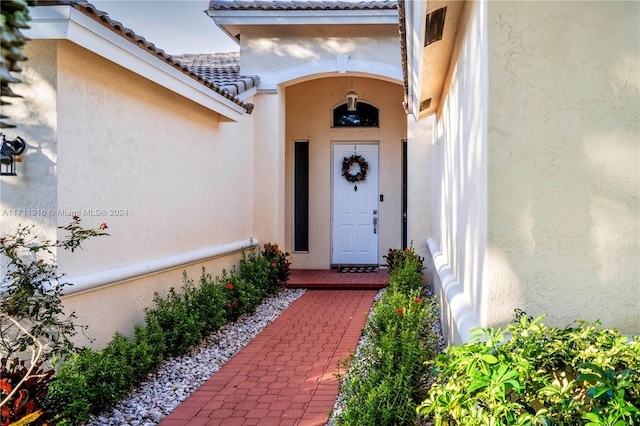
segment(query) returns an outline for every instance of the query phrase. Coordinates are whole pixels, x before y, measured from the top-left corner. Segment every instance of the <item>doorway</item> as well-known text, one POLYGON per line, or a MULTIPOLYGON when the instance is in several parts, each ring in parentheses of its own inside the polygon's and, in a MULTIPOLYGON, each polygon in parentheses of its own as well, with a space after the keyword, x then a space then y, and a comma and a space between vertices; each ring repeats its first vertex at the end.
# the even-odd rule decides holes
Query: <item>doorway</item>
POLYGON ((375 143, 355 143, 335 142, 332 148, 332 231, 331 239, 332 251, 331 264, 336 265, 378 265, 378 247, 380 219, 379 214, 379 145, 375 143), (364 164, 365 170, 361 169, 364 164))

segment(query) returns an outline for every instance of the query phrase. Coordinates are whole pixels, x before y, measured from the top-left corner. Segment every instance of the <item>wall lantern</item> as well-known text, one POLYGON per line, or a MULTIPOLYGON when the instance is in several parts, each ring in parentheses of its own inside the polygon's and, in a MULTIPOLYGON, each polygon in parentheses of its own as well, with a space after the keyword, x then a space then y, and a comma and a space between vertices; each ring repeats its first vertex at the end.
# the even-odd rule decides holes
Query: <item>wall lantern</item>
POLYGON ((357 110, 356 105, 357 107, 357 102, 358 96, 356 92, 352 89, 346 94, 347 106, 347 111, 351 111, 352 112, 357 110))
POLYGON ((0 176, 17 176, 15 172, 15 163, 23 161, 21 155, 26 148, 26 142, 19 136, 12 140, 6 140, 5 135, 2 135, 2 144, 0 150, 0 176))

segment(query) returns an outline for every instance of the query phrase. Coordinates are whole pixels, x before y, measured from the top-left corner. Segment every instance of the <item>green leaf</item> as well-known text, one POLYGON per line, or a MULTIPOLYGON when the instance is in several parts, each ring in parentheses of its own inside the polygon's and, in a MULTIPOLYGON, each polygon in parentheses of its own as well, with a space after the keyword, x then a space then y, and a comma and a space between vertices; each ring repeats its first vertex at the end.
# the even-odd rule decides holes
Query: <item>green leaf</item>
POLYGON ((482 360, 489 364, 495 364, 499 362, 498 358, 493 355, 489 354, 483 354, 481 357, 482 360))
POLYGON ((595 424, 601 424, 604 420, 604 419, 601 415, 597 413, 590 412, 588 413, 583 414, 582 418, 586 420, 591 420, 589 421, 598 422, 595 424))
POLYGON ((601 381, 601 377, 593 374, 587 373, 581 373, 577 378, 577 380, 581 381, 594 382, 599 382, 601 381))

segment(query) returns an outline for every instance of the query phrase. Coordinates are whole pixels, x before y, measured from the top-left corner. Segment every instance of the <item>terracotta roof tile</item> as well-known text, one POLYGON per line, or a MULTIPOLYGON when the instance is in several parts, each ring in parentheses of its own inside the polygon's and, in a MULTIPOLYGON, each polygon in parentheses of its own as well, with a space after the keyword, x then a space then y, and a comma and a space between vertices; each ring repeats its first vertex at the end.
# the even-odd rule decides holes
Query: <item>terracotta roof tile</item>
MULTIPOLYGON (((93 5, 84 1, 76 0, 39 0, 36 6, 68 5, 87 16, 151 54, 159 58, 214 91, 244 108, 250 115, 254 106, 237 98, 236 95, 251 87, 248 79, 256 86, 258 82, 257 77, 239 76, 239 68, 220 73, 226 76, 225 79, 219 79, 223 84, 219 85, 210 77, 216 73, 209 67, 191 67, 184 63, 180 57, 174 58, 147 40, 119 22, 110 18, 107 13, 99 10, 93 5), (235 93, 231 88, 234 84, 234 76, 241 82, 236 85, 235 93), (202 75, 199 70, 205 71, 202 75), (240 90, 241 86, 246 89, 240 90)), ((235 63, 239 64, 236 58, 235 63)))
POLYGON ((372 10, 397 9, 397 1, 361 1, 357 2, 339 1, 270 1, 226 0, 211 0, 209 4, 209 9, 220 10, 372 10))
POLYGON ((239 52, 230 52, 228 53, 200 54, 186 54, 174 56, 174 60, 180 63, 192 72, 202 76, 208 81, 230 94, 236 96, 241 93, 258 85, 259 81, 258 76, 244 76, 240 74, 240 57, 239 52))

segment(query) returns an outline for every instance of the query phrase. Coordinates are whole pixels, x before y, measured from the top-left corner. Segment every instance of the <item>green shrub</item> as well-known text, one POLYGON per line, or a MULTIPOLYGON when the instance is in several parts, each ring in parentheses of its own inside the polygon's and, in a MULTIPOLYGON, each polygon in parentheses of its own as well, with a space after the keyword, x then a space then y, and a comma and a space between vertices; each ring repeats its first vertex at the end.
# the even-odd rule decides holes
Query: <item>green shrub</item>
POLYGON ((434 298, 427 300, 421 296, 422 292, 421 261, 409 251, 407 256, 397 257, 391 275, 390 284, 380 299, 375 304, 364 330, 365 339, 359 349, 357 360, 349 365, 347 373, 340 384, 345 408, 336 418, 336 425, 414 425, 417 417, 415 407, 424 398, 423 381, 429 371, 425 361, 434 357, 437 349, 438 336, 432 329, 438 317, 434 298))
POLYGON ((422 272, 418 269, 414 260, 407 260, 407 261, 397 266, 394 272, 390 277, 390 283, 389 288, 408 294, 409 293, 420 293, 423 287, 422 280, 422 272))
POLYGON ((201 326, 198 320, 197 312, 190 309, 194 304, 193 302, 197 299, 195 289, 192 282, 185 277, 185 282, 182 288, 184 292, 178 293, 174 288, 170 288, 166 297, 162 297, 156 292, 154 297, 155 307, 146 309, 146 322, 158 324, 164 333, 165 356, 178 356, 187 352, 196 345, 202 341, 201 326))
POLYGON ((45 406, 55 414, 49 420, 53 423, 59 422, 60 425, 79 425, 87 421, 91 415, 96 415, 109 408, 128 393, 131 389, 145 379, 148 373, 160 365, 164 346, 162 332, 157 324, 152 323, 147 326, 136 325, 134 329, 134 337, 130 340, 120 333, 116 332, 106 348, 98 351, 87 348, 78 353, 74 358, 63 364, 61 370, 57 373, 46 397, 45 406))
POLYGON ((194 293, 191 308, 193 313, 197 318, 197 323, 201 325, 201 334, 205 336, 218 329, 224 325, 227 321, 225 307, 227 302, 227 298, 223 287, 214 279, 203 268, 200 280, 200 286, 197 292, 194 293))
POLYGON ((239 278, 255 286, 261 298, 275 293, 283 287, 278 282, 279 273, 277 265, 260 253, 252 250, 248 255, 245 252, 239 264, 238 274, 239 278))
POLYGON ((129 360, 133 368, 133 382, 137 384, 145 380, 148 374, 158 368, 162 362, 165 349, 164 340, 164 334, 158 323, 152 321, 145 326, 136 324, 134 327, 134 335, 133 340, 130 346, 129 360))
POLYGON ((281 251, 277 244, 267 243, 263 246, 263 255, 270 263, 270 265, 278 271, 277 280, 274 284, 274 289, 280 288, 286 284, 290 273, 290 263, 288 260, 289 253, 281 251))
MULTIPOLYGON (((70 357, 77 351, 71 339, 79 329, 87 328, 75 324, 75 313, 64 313, 61 297, 65 286, 69 285, 62 280, 53 257, 56 249, 76 251, 85 240, 93 237, 107 235, 104 231, 108 227, 104 222, 95 229, 83 229, 78 216, 74 216, 69 224, 58 228, 69 233, 62 239, 55 242, 39 239, 35 234, 35 226, 19 226, 13 234, 0 236, 0 262, 5 266, 0 283, 0 356, 2 364, 0 371, 0 411, 3 424, 40 424, 53 415, 52 407, 45 408, 45 396, 52 381, 53 361, 60 357, 70 357), (26 351, 31 352, 30 360, 19 359, 14 356, 24 357, 26 351)), ((3 20, 5 15, 3 2, 3 20)))
POLYGON ((577 326, 564 329, 550 328, 541 323, 542 316, 534 320, 520 313, 507 330, 477 329, 473 341, 463 345, 450 347, 446 353, 438 356, 433 363, 437 380, 418 409, 421 415, 431 417, 436 425, 570 425, 605 426, 640 425, 640 376, 637 369, 640 364, 640 342, 630 342, 617 331, 609 329, 597 329, 598 323, 592 324, 581 322, 577 326))
POLYGON ((393 275, 400 269, 409 264, 413 265, 418 273, 422 276, 423 264, 424 258, 420 257, 414 250, 412 246, 405 249, 389 249, 388 254, 383 256, 386 260, 386 266, 389 274, 393 275))
POLYGON ((93 410, 91 404, 90 391, 85 372, 82 367, 84 364, 77 362, 78 355, 63 364, 61 370, 55 374, 55 380, 50 384, 44 405, 48 420, 53 424, 60 426, 72 426, 81 425, 90 418, 93 410))
POLYGON ((60 420, 62 425, 75 425, 82 424, 92 415, 96 415, 110 407, 128 393, 134 385, 134 368, 130 363, 130 350, 128 338, 119 333, 115 333, 113 339, 105 349, 97 351, 87 348, 79 352, 72 361, 64 364, 56 377, 47 396, 47 405, 55 410, 54 420, 60 420))
POLYGON ((199 287, 184 273, 181 292, 172 287, 164 298, 157 293, 154 296, 155 307, 145 309, 146 325, 135 325, 132 340, 117 332, 107 347, 100 351, 84 350, 63 364, 50 388, 46 398, 46 405, 51 411, 50 421, 65 426, 72 426, 84 424, 92 415, 96 415, 112 406, 151 372, 159 366, 164 356, 177 356, 185 354, 211 333, 217 330, 229 320, 234 320, 244 314, 253 312, 269 291, 277 291, 278 269, 260 253, 252 252, 248 255, 243 255, 239 272, 223 270, 215 279, 203 269, 199 287))
POLYGON ((230 274, 220 277, 221 283, 224 283, 226 297, 227 321, 235 321, 241 316, 245 314, 254 312, 260 302, 265 295, 262 290, 251 283, 244 280, 241 276, 234 272, 230 274))
POLYGON ((399 292, 389 298, 395 301, 405 300, 401 305, 386 301, 384 296, 374 308, 374 320, 371 328, 367 330, 368 340, 361 347, 361 357, 367 361, 363 368, 349 371, 350 380, 343 386, 346 409, 337 419, 337 425, 413 425, 416 421, 415 407, 424 396, 422 382, 428 371, 425 361, 434 357, 437 341, 436 337, 424 339, 425 329, 430 331, 436 316, 432 306, 433 302, 425 304, 421 298, 419 302, 406 300, 406 294, 398 298, 399 292), (385 320, 378 321, 378 314, 384 315, 385 320))

